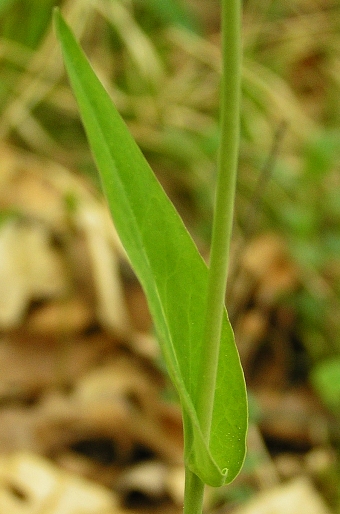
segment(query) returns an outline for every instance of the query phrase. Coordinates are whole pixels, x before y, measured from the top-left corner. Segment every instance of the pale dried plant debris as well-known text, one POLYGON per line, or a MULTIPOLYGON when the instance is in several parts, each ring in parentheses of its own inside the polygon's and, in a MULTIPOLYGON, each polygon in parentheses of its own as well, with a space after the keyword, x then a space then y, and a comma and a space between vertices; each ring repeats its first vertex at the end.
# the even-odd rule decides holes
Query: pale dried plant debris
POLYGON ((300 514, 304 513, 313 514, 330 514, 330 510, 311 482, 306 478, 298 478, 286 484, 280 485, 270 490, 263 491, 257 495, 257 497, 250 501, 249 504, 236 510, 234 514, 300 514))
POLYGON ((119 514, 117 499, 114 494, 99 485, 64 471, 43 458, 33 454, 23 452, 0 458, 0 512, 16 514, 119 514))

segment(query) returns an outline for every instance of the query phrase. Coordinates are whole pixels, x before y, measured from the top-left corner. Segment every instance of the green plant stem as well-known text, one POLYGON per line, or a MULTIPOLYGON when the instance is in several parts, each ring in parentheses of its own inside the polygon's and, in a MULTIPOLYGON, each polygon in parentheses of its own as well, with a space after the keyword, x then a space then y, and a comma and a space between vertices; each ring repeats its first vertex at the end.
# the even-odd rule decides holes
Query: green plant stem
MULTIPOLYGON (((234 205, 239 147, 240 87, 241 81, 241 0, 222 0, 222 65, 220 139, 220 144, 218 160, 218 172, 209 271, 205 325, 205 329, 203 337, 203 354, 201 362, 201 375, 202 379, 198 385, 197 398, 197 412, 204 437, 209 445, 218 364, 222 321, 224 309, 234 205)), ((204 489, 204 483, 188 469, 186 469, 186 478, 184 508, 184 514, 200 514, 202 510, 204 489)))
POLYGON ((184 503, 184 507, 183 514, 199 514, 202 512, 204 489, 205 485, 197 475, 192 472, 186 466, 185 473, 185 486, 184 503))
POLYGON ((205 325, 205 331, 203 337, 202 379, 198 385, 198 399, 197 410, 203 434, 209 444, 219 352, 222 320, 224 308, 229 259, 230 244, 232 228, 239 146, 241 62, 241 0, 222 0, 222 70, 220 124, 220 143, 218 159, 218 172, 209 271, 205 325))

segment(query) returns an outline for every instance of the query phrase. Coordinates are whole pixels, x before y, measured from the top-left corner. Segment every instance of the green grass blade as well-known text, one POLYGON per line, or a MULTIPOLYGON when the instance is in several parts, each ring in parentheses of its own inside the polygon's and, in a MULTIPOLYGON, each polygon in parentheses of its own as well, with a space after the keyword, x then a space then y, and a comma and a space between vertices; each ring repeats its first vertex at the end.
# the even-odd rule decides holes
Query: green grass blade
POLYGON ((178 0, 162 0, 161 2, 158 0, 147 0, 145 3, 147 4, 149 9, 153 10, 154 12, 161 20, 167 24, 177 25, 194 32, 200 32, 200 27, 198 21, 194 15, 186 5, 185 2, 178 0))
POLYGON ((55 20, 65 64, 80 111, 90 145, 100 173, 103 186, 116 228, 146 295, 170 375, 179 393, 183 410, 186 465, 207 484, 218 486, 231 481, 240 470, 244 459, 247 422, 247 410, 245 386, 242 371, 231 328, 225 313, 223 321, 220 358, 209 449, 204 441, 195 410, 195 384, 200 380, 201 354, 200 342, 202 338, 207 284, 207 268, 176 210, 164 192, 102 85, 96 76, 70 30, 57 10, 55 20))
POLYGON ((2 38, 13 40, 32 49, 38 46, 50 23, 51 10, 54 3, 55 4, 54 0, 22 0, 18 1, 4 0, 0 0, 0 27, 2 38))

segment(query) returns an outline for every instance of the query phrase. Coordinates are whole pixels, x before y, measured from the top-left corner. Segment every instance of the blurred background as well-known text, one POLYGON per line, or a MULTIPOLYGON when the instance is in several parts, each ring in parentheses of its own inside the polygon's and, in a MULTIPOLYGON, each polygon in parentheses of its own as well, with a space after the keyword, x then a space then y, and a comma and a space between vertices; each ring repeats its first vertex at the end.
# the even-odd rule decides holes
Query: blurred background
MULTIPOLYGON (((0 512, 21 513, 178 513, 182 511, 183 479, 181 419, 176 395, 166 375, 144 296, 128 262, 109 217, 72 93, 66 78, 51 19, 53 7, 58 4, 161 183, 179 211, 203 256, 208 259, 218 139, 220 60, 220 4, 219 0, 2 0, 0 8, 0 512)), ((206 492, 206 512, 249 514, 275 512, 326 514, 340 512, 340 172, 340 4, 335 0, 245 0, 243 7, 243 68, 240 154, 231 267, 226 299, 249 389, 250 419, 248 453, 243 471, 231 486, 206 492)))

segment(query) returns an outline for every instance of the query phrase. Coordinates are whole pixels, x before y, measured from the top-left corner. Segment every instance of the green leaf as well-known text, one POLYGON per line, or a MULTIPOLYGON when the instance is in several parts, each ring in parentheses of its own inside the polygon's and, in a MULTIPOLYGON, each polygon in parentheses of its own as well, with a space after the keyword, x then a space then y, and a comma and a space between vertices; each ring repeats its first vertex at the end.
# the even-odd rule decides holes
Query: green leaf
POLYGON ((194 15, 183 1, 177 0, 162 0, 161 2, 158 0, 147 0, 146 4, 147 3, 150 9, 152 9, 159 18, 166 23, 181 26, 188 30, 199 33, 200 29, 198 21, 194 15))
POLYGON ((13 40, 31 48, 37 48, 42 38, 50 23, 51 10, 52 6, 56 2, 53 0, 44 0, 42 3, 41 0, 0 0, 0 15, 1 37, 8 39, 13 40))
POLYGON ((312 371, 311 376, 311 382, 323 401, 335 414, 339 414, 340 410, 340 358, 336 355, 335 357, 329 358, 316 365, 312 371))
POLYGON ((199 375, 201 352, 200 343, 203 331, 208 270, 177 212, 160 185, 105 90, 99 81, 67 25, 57 10, 55 14, 56 26, 62 49, 65 64, 80 111, 90 145, 100 173, 103 186, 116 228, 137 275, 144 289, 170 375, 178 391, 183 411, 185 442, 185 460, 190 469, 206 483, 216 487, 229 482, 238 474, 244 460, 247 423, 247 409, 245 385, 232 331, 226 314, 223 321, 220 360, 218 372, 210 445, 206 444, 201 432, 195 409, 195 385, 202 379, 199 375))

